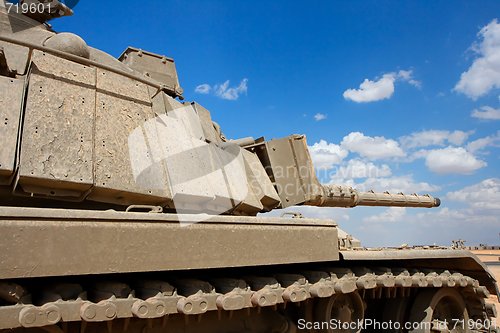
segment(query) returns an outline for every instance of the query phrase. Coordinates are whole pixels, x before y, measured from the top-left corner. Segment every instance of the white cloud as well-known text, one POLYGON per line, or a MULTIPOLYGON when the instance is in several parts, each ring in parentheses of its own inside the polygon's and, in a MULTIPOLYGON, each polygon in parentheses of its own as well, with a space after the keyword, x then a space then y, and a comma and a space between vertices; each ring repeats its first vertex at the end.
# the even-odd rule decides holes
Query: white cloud
POLYGON ((223 84, 217 84, 212 87, 208 84, 201 84, 195 88, 195 92, 202 94, 208 94, 211 92, 217 96, 223 99, 228 100, 237 100, 242 94, 246 94, 248 90, 248 79, 244 78, 237 87, 229 87, 230 80, 226 80, 223 84))
POLYGON ((479 57, 475 60, 467 71, 461 74, 460 80, 456 85, 454 89, 459 92, 463 93, 474 100, 484 95, 494 88, 500 88, 500 24, 495 19, 479 31, 478 36, 480 41, 475 43, 472 48, 477 53, 479 57))
POLYGON ((387 191, 391 193, 426 193, 438 191, 441 187, 424 182, 416 182, 411 175, 393 176, 391 168, 385 164, 378 166, 370 162, 367 163, 358 159, 354 159, 349 161, 346 166, 341 166, 334 175, 331 176, 329 183, 334 184, 350 186, 360 191, 368 191, 373 190, 377 192, 383 192, 387 191), (364 181, 356 182, 356 179, 364 179, 364 181))
POLYGON ((197 93, 204 94, 209 94, 211 90, 211 86, 208 84, 200 84, 202 85, 198 85, 195 89, 196 94, 197 93))
POLYGON ((237 87, 229 87, 229 80, 225 81, 224 83, 219 85, 215 85, 214 88, 215 94, 219 97, 223 99, 230 100, 236 100, 238 99, 240 94, 246 94, 248 90, 247 83, 248 85, 248 79, 244 78, 237 87))
MULTIPOLYGON (((354 236, 361 239, 366 246, 369 242, 378 246, 403 243, 416 244, 432 244, 449 245, 453 239, 465 239, 468 245, 476 245, 480 243, 497 244, 498 240, 498 227, 500 223, 500 179, 494 178, 485 180, 477 184, 452 192, 447 193, 440 208, 428 209, 407 209, 405 214, 400 220, 404 219, 404 223, 396 225, 389 223, 380 223, 389 220, 395 215, 385 212, 372 218, 374 209, 359 212, 365 213, 355 219, 364 221, 359 227, 353 226, 359 230, 352 230, 354 236)), ((398 221, 396 211, 394 220, 398 221)))
POLYGON ((328 169, 332 168, 336 164, 340 164, 344 158, 346 158, 349 152, 338 145, 331 143, 329 143, 324 140, 320 140, 320 142, 316 143, 308 147, 315 167, 319 169, 328 169))
POLYGON ((348 162, 346 166, 341 166, 333 177, 337 179, 349 179, 368 178, 372 178, 387 177, 392 175, 392 172, 389 166, 385 164, 378 166, 371 162, 365 162, 359 159, 353 159, 348 162))
MULTIPOLYGON (((498 212, 494 209, 475 208, 468 206, 461 208, 444 207, 437 209, 432 209, 422 213, 418 213, 412 218, 408 218, 409 223, 419 224, 421 229, 425 230, 426 233, 434 233, 437 239, 441 239, 440 244, 445 244, 444 239, 448 238, 448 244, 453 239, 465 239, 471 245, 482 243, 488 243, 487 239, 493 240, 496 244, 498 237, 498 225, 500 225, 500 220, 498 212)), ((445 204, 451 200, 446 200, 445 204)), ((463 207, 463 203, 459 204, 463 207)))
POLYGON ((406 148, 411 148, 431 146, 443 146, 447 143, 449 144, 460 145, 464 143, 473 132, 474 131, 470 131, 466 132, 458 130, 452 132, 443 130, 429 130, 425 131, 415 132, 407 136, 402 136, 399 140, 402 146, 406 148))
POLYGON ((493 135, 478 139, 471 142, 467 144, 467 150, 471 152, 472 153, 474 153, 483 149, 490 146, 496 147, 500 147, 500 131, 497 131, 497 133, 493 135))
POLYGON ((318 113, 314 115, 314 119, 317 121, 319 121, 327 119, 327 115, 322 113, 318 113))
POLYGON ((366 136, 362 133, 358 132, 351 132, 350 134, 344 137, 341 143, 341 148, 347 149, 371 160, 381 159, 395 157, 401 157, 406 156, 404 152, 396 141, 382 137, 374 137, 366 136))
POLYGON ((344 98, 358 103, 379 101, 380 100, 388 99, 393 95, 395 88, 394 84, 396 80, 405 81, 416 87, 420 87, 421 83, 413 79, 413 72, 410 70, 401 70, 395 74, 394 72, 385 74, 376 81, 366 79, 360 84, 359 89, 347 89, 343 94, 344 98))
POLYGON ((447 193, 446 197, 450 200, 466 203, 470 207, 476 209, 489 209, 500 210, 500 179, 496 178, 489 178, 491 179, 486 179, 479 183, 471 186, 469 186, 457 191, 447 193))
POLYGON ((467 218, 468 214, 466 209, 459 210, 453 209, 448 208, 450 207, 443 207, 443 208, 431 212, 421 213, 417 214, 417 217, 433 218, 437 218, 441 220, 443 222, 449 221, 451 219, 455 219, 459 220, 467 218))
POLYGON ((403 161, 410 163, 416 160, 417 159, 426 158, 430 151, 425 149, 421 149, 419 150, 411 153, 411 154, 409 158, 403 161))
POLYGON ((470 131, 466 132, 458 130, 451 132, 447 138, 447 141, 452 144, 456 145, 460 145, 464 143, 468 138, 470 135, 474 133, 474 131, 470 131))
POLYGON ((413 78, 413 71, 411 70, 400 70, 397 75, 401 80, 405 81, 414 86, 418 88, 421 88, 422 84, 421 82, 414 79, 413 78))
POLYGON ((362 183, 353 185, 358 189, 362 191, 366 191, 373 190, 379 192, 383 192, 387 191, 391 193, 425 193, 438 191, 440 188, 437 186, 430 184, 426 182, 416 182, 411 175, 407 175, 403 176, 396 176, 385 178, 369 178, 362 183))
POLYGON ((367 102, 372 102, 390 98, 394 92, 394 83, 395 79, 392 74, 386 74, 377 81, 373 81, 366 79, 360 84, 359 89, 347 89, 343 94, 344 98, 358 103, 367 102))
POLYGON ((500 107, 499 109, 495 109, 489 106, 484 106, 479 109, 475 109, 471 114, 472 117, 485 120, 500 120, 500 107))
POLYGON ((432 150, 426 155, 426 166, 433 172, 440 174, 471 174, 476 170, 486 166, 487 163, 478 159, 471 153, 461 147, 447 147, 447 148, 432 150))
POLYGON ((402 207, 389 207, 383 212, 381 214, 369 216, 363 219, 363 222, 374 223, 394 222, 398 222, 401 221, 406 214, 406 208, 402 207))

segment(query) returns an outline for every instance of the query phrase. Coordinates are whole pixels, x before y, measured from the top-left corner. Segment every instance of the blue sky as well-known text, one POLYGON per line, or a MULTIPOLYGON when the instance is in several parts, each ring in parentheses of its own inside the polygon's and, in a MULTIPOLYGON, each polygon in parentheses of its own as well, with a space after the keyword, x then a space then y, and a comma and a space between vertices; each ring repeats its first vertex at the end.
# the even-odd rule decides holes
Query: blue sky
POLYGON ((299 133, 306 134, 322 182, 341 182, 364 189, 430 193, 443 199, 442 207, 434 210, 370 208, 348 209, 323 209, 301 208, 306 216, 335 218, 344 229, 369 245, 430 244, 449 244, 452 239, 464 238, 468 244, 500 244, 500 21, 500 1, 314 1, 231 1, 96 1, 81 0, 75 8, 75 16, 52 21, 55 30, 76 32, 91 45, 118 57, 128 45, 174 57, 186 100, 194 100, 207 107, 228 137, 264 136, 268 139, 299 133))

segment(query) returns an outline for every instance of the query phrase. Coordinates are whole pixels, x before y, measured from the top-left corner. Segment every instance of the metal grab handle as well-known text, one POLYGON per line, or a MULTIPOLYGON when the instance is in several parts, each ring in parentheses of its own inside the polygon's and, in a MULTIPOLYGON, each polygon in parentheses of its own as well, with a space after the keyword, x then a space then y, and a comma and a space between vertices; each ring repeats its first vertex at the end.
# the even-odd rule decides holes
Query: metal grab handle
POLYGON ((163 207, 159 206, 145 205, 131 205, 127 207, 125 212, 131 212, 139 210, 146 210, 148 214, 149 213, 162 213, 163 211, 163 207))

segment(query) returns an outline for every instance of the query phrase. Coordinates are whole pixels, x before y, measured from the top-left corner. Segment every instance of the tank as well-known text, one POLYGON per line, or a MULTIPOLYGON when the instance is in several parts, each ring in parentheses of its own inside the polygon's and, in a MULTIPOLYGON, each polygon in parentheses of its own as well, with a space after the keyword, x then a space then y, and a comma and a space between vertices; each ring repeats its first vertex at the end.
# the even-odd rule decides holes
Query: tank
POLYGON ((118 59, 90 46, 79 35, 53 32, 46 21, 73 13, 59 1, 22 1, 18 7, 0 0, 0 200, 0 332, 364 332, 379 330, 390 332, 490 332, 496 316, 494 305, 487 303, 490 294, 499 295, 495 279, 474 254, 460 247, 427 246, 371 249, 344 231, 333 220, 304 218, 301 214, 286 212, 281 218, 258 214, 300 205, 323 207, 388 206, 431 208, 440 206, 440 199, 427 195, 361 192, 346 186, 321 184, 316 177, 304 134, 269 140, 262 138, 226 138, 208 110, 198 103, 185 101, 173 59, 129 46, 118 59), (23 4, 34 6, 38 10, 23 12, 23 4))

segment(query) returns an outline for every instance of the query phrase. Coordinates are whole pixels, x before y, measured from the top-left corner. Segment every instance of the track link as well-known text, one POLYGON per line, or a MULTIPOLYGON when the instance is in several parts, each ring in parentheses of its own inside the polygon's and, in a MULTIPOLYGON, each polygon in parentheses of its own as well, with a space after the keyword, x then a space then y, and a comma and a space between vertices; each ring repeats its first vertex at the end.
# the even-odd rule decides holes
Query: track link
POLYGON ((178 314, 195 317, 213 311, 219 313, 250 309, 275 308, 289 304, 299 304, 314 299, 328 298, 337 294, 349 294, 357 291, 369 307, 372 300, 391 299, 402 297, 409 297, 421 288, 455 288, 463 295, 472 319, 483 320, 496 317, 494 305, 485 303, 489 293, 485 287, 480 286, 478 281, 458 272, 426 270, 409 270, 402 268, 364 267, 345 268, 329 267, 312 271, 302 271, 298 274, 289 274, 283 273, 259 276, 212 278, 205 280, 190 278, 174 279, 170 281, 156 280, 132 280, 128 282, 114 281, 102 281, 90 284, 66 283, 57 283, 40 287, 26 287, 21 284, 0 281, 0 298, 4 304, 0 308, 0 329, 48 327, 54 325, 65 327, 64 323, 82 322, 81 333, 85 332, 85 323, 106 322, 110 325, 114 319, 138 318, 148 320, 166 318, 170 315, 178 314))

